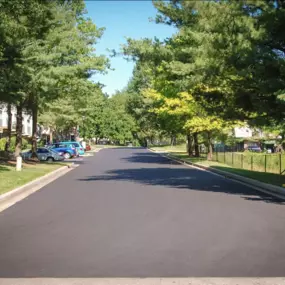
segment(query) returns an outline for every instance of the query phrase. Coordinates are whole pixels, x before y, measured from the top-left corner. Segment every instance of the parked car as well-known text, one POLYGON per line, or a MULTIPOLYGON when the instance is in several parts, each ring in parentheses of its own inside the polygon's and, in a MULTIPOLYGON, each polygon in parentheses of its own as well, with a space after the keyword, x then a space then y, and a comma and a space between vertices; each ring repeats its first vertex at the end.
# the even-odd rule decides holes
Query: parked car
POLYGON ((247 150, 254 152, 262 152, 262 149, 258 146, 248 146, 247 150))
MULTIPOLYGON (((37 148, 37 155, 39 160, 42 161, 46 161, 50 162, 55 161, 60 161, 64 160, 64 157, 58 154, 60 153, 57 152, 47 148, 41 147, 42 148, 37 148)), ((24 152, 22 154, 23 159, 30 159, 32 154, 32 153, 31 149, 30 151, 24 152)))
POLYGON ((84 155, 85 152, 83 146, 78 142, 72 141, 69 141, 65 142, 60 142, 60 144, 64 144, 68 146, 72 146, 76 148, 78 152, 79 155, 84 155))
POLYGON ((65 159, 67 159, 78 156, 77 148, 70 145, 61 143, 55 143, 47 147, 57 152, 61 155, 64 156, 65 159))

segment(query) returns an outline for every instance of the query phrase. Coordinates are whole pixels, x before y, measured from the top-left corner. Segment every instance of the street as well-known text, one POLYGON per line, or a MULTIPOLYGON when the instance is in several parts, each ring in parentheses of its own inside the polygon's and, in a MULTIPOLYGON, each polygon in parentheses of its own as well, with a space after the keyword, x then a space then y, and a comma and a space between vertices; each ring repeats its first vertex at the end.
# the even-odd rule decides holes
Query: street
POLYGON ((227 179, 204 171, 182 165, 142 148, 118 148, 101 150, 92 157, 87 157, 79 161, 80 166, 8 209, 0 213, 0 277, 188 277, 217 276, 224 277, 283 276, 285 271, 285 205, 279 200, 227 179))

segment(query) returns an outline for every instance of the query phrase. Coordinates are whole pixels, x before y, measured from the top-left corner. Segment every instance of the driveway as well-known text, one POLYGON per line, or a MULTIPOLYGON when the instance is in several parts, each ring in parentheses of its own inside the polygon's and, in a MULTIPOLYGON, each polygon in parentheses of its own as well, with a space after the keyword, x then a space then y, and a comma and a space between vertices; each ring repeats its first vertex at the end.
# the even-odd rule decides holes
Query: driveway
POLYGON ((87 157, 82 160, 79 167, 8 209, 0 213, 0 277, 189 277, 218 276, 222 277, 255 276, 285 276, 285 207, 281 201, 230 180, 207 172, 184 166, 141 148, 104 149, 92 157, 87 157))

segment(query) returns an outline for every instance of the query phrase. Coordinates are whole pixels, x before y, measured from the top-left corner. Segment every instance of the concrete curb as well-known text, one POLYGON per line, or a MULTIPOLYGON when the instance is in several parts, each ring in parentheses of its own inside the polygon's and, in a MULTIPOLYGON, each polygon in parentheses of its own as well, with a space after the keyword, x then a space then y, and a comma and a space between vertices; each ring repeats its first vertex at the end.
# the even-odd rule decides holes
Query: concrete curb
POLYGON ((180 159, 171 155, 165 151, 158 151, 150 149, 149 148, 150 151, 161 155, 165 157, 173 160, 178 162, 182 164, 191 166, 217 174, 226 178, 228 178, 249 186, 259 191, 264 192, 271 195, 285 200, 285 188, 258 181, 250 178, 244 177, 239 175, 224 171, 215 169, 211 167, 205 166, 199 164, 186 161, 182 159, 180 159))
POLYGON ((32 181, 15 189, 1 195, 0 196, 0 212, 4 210, 18 202, 50 183, 61 176, 65 174, 74 168, 78 166, 73 164, 68 166, 63 166, 51 172, 32 181))
POLYGON ((250 186, 252 186, 262 191, 278 197, 279 198, 285 199, 285 188, 258 181, 250 178, 244 177, 239 175, 224 171, 215 169, 211 167, 205 166, 199 164, 186 161, 183 160, 172 156, 168 154, 167 153, 167 157, 178 162, 189 165, 218 174, 225 177, 225 178, 229 178, 236 181, 244 183, 250 186))

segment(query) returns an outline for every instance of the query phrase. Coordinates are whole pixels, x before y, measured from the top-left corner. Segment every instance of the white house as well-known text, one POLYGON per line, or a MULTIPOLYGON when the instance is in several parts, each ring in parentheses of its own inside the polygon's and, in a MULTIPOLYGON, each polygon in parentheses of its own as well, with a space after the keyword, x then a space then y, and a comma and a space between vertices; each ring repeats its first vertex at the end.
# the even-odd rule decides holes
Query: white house
POLYGON ((247 127, 238 127, 234 128, 234 136, 237 138, 248 138, 253 136, 253 130, 247 127))
POLYGON ((259 138, 263 137, 263 134, 261 130, 255 130, 247 126, 243 126, 245 127, 238 127, 234 128, 234 137, 237 138, 244 138, 261 137, 259 138))
MULTIPOLYGON (((25 111, 23 113, 23 127, 22 134, 25 136, 31 137, 32 135, 32 116, 25 111)), ((1 104, 0 107, 0 133, 2 133, 6 130, 8 129, 8 120, 7 105, 3 104, 1 104)), ((16 109, 13 105, 12 107, 12 130, 13 132, 16 131, 16 116, 17 114, 16 109)))

